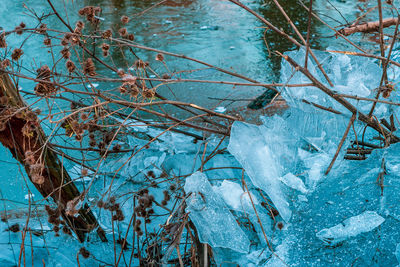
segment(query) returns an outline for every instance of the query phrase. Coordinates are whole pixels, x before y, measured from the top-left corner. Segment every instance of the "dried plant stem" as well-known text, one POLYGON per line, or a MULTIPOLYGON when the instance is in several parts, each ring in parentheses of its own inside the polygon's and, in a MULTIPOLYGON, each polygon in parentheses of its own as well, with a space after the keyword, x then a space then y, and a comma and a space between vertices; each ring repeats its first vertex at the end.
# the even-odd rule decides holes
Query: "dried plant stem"
POLYGON ((343 136, 340 142, 333 158, 330 163, 330 164, 327 169, 325 173, 325 175, 328 175, 330 171, 333 166, 334 162, 335 162, 340 151, 346 139, 350 129, 356 117, 356 114, 353 114, 351 118, 343 136))

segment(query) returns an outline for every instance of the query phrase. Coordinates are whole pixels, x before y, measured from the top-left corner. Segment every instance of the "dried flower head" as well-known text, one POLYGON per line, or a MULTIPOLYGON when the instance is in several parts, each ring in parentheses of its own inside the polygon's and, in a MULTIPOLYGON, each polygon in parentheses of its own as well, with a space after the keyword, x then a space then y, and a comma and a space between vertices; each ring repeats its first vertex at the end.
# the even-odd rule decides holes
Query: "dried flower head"
POLYGON ((136 60, 135 63, 136 68, 144 68, 148 66, 148 63, 143 61, 144 60, 138 59, 140 60, 136 60))
POLYGON ((36 31, 41 34, 45 34, 47 30, 47 25, 43 23, 42 23, 36 31))
POLYGON ((80 21, 77 21, 76 24, 76 28, 78 28, 82 30, 84 27, 84 22, 80 21))
POLYGON ((121 37, 125 37, 128 33, 126 28, 120 28, 118 31, 118 32, 121 37))
POLYGON ((4 59, 6 60, 1 61, 0 66, 2 69, 5 69, 11 65, 9 64, 11 64, 9 59, 4 59))
POLYGON ((150 99, 154 97, 155 95, 155 94, 154 90, 150 89, 144 89, 142 92, 143 97, 146 98, 150 99))
POLYGON ((100 7, 92 6, 86 6, 78 11, 79 15, 84 16, 82 15, 86 15, 86 19, 93 24, 95 24, 99 22, 99 20, 100 19, 96 18, 96 14, 100 13, 101 12, 101 8, 100 7))
POLYGON ((38 69, 37 70, 37 79, 44 80, 40 82, 35 86, 35 93, 39 95, 48 95, 53 93, 57 91, 57 89, 51 81, 52 74, 50 68, 46 65, 45 65, 38 69))
POLYGON ((177 185, 174 184, 170 185, 169 190, 171 191, 175 191, 177 187, 175 186, 177 185))
POLYGON ((60 52, 63 58, 65 59, 69 59, 71 55, 71 53, 68 47, 64 47, 60 52))
POLYGON ((17 48, 13 50, 11 57, 14 61, 19 60, 19 58, 23 55, 23 51, 21 49, 17 48))
POLYGON ((16 26, 14 30, 16 33, 16 34, 21 35, 23 33, 23 29, 19 26, 16 26))
POLYGON ((131 41, 134 41, 135 37, 134 34, 128 34, 126 38, 131 41))
POLYGON ((160 53, 157 54, 155 59, 158 61, 162 61, 160 62, 164 61, 164 55, 160 53))
POLYGON ((35 159, 34 154, 31 150, 29 150, 25 152, 25 160, 26 164, 31 165, 33 165, 35 163, 35 159))
POLYGON ((112 32, 109 28, 108 30, 105 30, 102 34, 102 38, 104 39, 108 39, 112 37, 112 32))
POLYGON ((147 176, 153 178, 155 178, 155 174, 154 171, 150 170, 147 172, 147 176))
POLYGON ((119 90, 121 94, 126 94, 128 91, 127 87, 124 85, 123 85, 119 87, 119 90))
POLYGON ((90 76, 95 76, 97 75, 95 71, 95 66, 93 61, 92 58, 89 58, 84 62, 83 67, 84 74, 86 74, 90 76))
POLYGON ((45 38, 43 42, 46 46, 50 46, 51 44, 51 39, 49 38, 45 38))
POLYGON ((104 43, 101 45, 101 49, 104 51, 108 51, 110 49, 110 45, 106 43, 104 43))
POLYGON ((131 97, 136 98, 137 98, 137 95, 138 97, 140 91, 139 90, 138 86, 136 84, 132 84, 130 85, 129 86, 130 89, 129 93, 131 97))
POLYGON ((124 15, 121 17, 121 21, 123 24, 127 24, 129 21, 130 20, 128 16, 124 15))
POLYGON ((75 64, 70 60, 69 59, 66 63, 66 67, 69 72, 70 73, 74 72, 76 68, 75 64))
POLYGON ((43 184, 45 180, 44 176, 43 176, 39 174, 33 174, 35 175, 31 175, 32 182, 36 184, 41 185, 43 184))

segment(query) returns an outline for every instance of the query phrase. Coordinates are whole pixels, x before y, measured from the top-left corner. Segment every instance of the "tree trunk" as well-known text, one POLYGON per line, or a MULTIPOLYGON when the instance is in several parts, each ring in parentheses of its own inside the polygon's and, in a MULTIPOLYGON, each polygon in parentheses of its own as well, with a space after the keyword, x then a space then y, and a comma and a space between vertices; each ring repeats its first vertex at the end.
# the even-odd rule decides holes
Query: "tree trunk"
MULTIPOLYGON (((80 242, 85 241, 85 234, 98 227, 98 223, 94 215, 87 205, 81 208, 75 216, 66 213, 66 208, 69 201, 76 200, 82 196, 55 153, 50 149, 43 130, 41 127, 37 117, 24 102, 14 84, 7 73, 0 73, 0 141, 25 168, 27 175, 44 198, 52 197, 61 211, 61 215, 72 230, 77 236, 80 242)), ((98 231, 101 241, 107 241, 103 230, 98 231)))

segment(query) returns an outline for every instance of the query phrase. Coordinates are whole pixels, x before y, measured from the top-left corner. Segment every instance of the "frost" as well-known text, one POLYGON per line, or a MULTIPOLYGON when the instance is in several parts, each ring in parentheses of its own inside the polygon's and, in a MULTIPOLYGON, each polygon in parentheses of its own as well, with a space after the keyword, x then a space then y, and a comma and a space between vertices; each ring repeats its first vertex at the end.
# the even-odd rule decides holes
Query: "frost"
POLYGON ((365 211, 359 215, 351 217, 345 220, 341 223, 333 227, 324 229, 319 232, 315 235, 325 243, 329 245, 334 245, 349 238, 354 237, 362 233, 371 231, 383 223, 386 220, 374 211, 365 211))
POLYGON ((204 173, 197 172, 186 179, 184 189, 187 194, 191 193, 187 200, 187 206, 186 211, 189 212, 189 216, 195 225, 200 237, 200 241, 203 243, 208 243, 211 247, 228 248, 238 252, 247 253, 249 250, 250 242, 244 232, 238 225, 235 219, 226 206, 221 198, 213 192, 212 187, 204 173))

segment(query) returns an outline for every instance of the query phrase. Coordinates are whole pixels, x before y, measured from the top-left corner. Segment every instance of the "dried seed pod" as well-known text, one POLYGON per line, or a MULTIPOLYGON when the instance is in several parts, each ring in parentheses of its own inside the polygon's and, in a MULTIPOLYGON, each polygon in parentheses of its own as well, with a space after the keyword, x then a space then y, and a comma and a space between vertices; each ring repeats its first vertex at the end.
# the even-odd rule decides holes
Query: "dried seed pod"
POLYGON ((134 98, 136 98, 139 94, 139 89, 136 85, 132 85, 131 87, 130 85, 130 96, 134 98))
POLYGON ((101 45, 101 49, 104 51, 108 51, 110 49, 110 45, 106 43, 104 43, 101 45))
POLYGON ((164 55, 160 53, 157 54, 155 59, 158 61, 162 61, 160 62, 164 61, 164 55))
POLYGON ((126 94, 128 91, 126 87, 126 86, 123 85, 119 87, 119 90, 121 94, 126 94))
POLYGON ((4 96, 0 97, 0 105, 4 106, 8 105, 9 101, 9 98, 7 96, 4 96))
POLYGON ((49 38, 45 38, 43 42, 46 46, 50 46, 51 44, 51 39, 49 38))
POLYGON ((57 89, 51 81, 52 74, 50 68, 46 65, 45 65, 38 69, 37 70, 37 79, 44 80, 40 82, 35 86, 35 93, 39 95, 48 95, 53 93, 57 91, 57 89))
POLYGON ((121 37, 125 37, 128 33, 126 28, 120 28, 118 31, 118 32, 121 37))
POLYGON ((134 34, 129 34, 125 37, 129 40, 132 41, 134 41, 135 37, 134 34))
POLYGON ((41 185, 43 184, 45 180, 44 176, 43 176, 39 174, 35 174, 31 176, 32 182, 36 184, 41 185))
POLYGON ((90 76, 95 76, 97 75, 95 71, 95 66, 93 60, 90 58, 89 58, 84 62, 83 67, 84 74, 86 74, 90 76))
POLYGON ((174 184, 170 185, 169 190, 171 191, 175 191, 176 190, 176 186, 177 185, 174 184))
POLYGON ((142 92, 142 94, 144 98, 148 98, 150 99, 154 97, 155 96, 155 92, 151 89, 144 89, 142 92))
POLYGON ((136 60, 135 63, 136 68, 145 68, 148 64, 140 59, 138 60, 136 60))
POLYGON ((124 14, 121 18, 121 22, 124 24, 127 24, 129 21, 130 20, 129 17, 128 17, 125 15, 124 14))
POLYGON ((43 23, 42 23, 36 31, 41 34, 45 34, 47 31, 47 25, 43 23))
POLYGON ((19 58, 23 55, 23 51, 21 49, 17 48, 13 50, 11 57, 14 61, 19 60, 19 58))
POLYGON ((102 38, 104 39, 108 39, 112 37, 112 32, 109 28, 108 30, 105 30, 102 34, 102 38))
POLYGON ((71 55, 71 53, 68 48, 69 47, 64 47, 60 52, 64 59, 69 59, 71 55))
POLYGON ((150 170, 147 172, 147 176, 153 178, 155 178, 155 174, 154 171, 150 170))
POLYGON ((16 28, 15 26, 14 32, 15 30, 16 34, 21 35, 23 33, 23 29, 19 26, 17 26, 16 28))
POLYGON ((4 59, 6 60, 1 61, 1 66, 0 67, 3 69, 5 69, 11 65, 10 60, 8 59, 4 59))
POLYGON ((69 72, 70 73, 74 72, 76 68, 75 64, 70 60, 69 59, 66 63, 66 67, 69 72))

